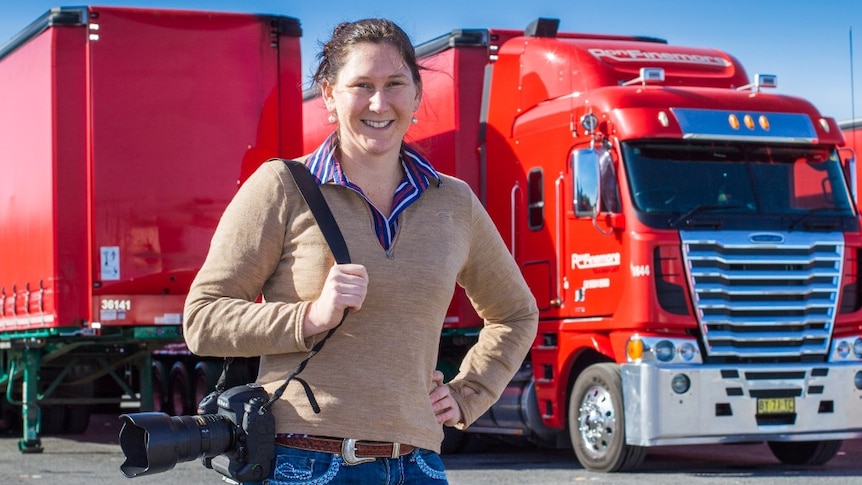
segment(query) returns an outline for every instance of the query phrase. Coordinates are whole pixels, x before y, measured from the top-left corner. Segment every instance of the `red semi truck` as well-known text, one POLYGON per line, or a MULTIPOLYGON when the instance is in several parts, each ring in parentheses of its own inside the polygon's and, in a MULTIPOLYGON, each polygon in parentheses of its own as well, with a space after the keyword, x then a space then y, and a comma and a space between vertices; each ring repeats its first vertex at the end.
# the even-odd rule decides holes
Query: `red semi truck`
POLYGON ((167 407, 176 414, 190 414, 197 402, 191 386, 195 378, 201 393, 210 390, 222 363, 193 357, 182 347, 181 316, 186 290, 205 256, 216 223, 242 178, 269 156, 296 156, 301 149, 300 24, 291 17, 108 7, 54 8, 0 47, 0 267, 0 418, 7 427, 21 427, 19 447, 23 452, 41 452, 40 433, 75 432, 85 429, 92 406, 110 403, 149 409, 167 407))
MULTIPOLYGON (((803 99, 765 92, 776 84, 775 76, 755 75, 753 83, 736 59, 718 50, 669 45, 661 39, 559 32, 556 19, 538 19, 525 30, 458 29, 417 47, 423 66, 423 101, 408 137, 440 170, 468 180, 485 204, 532 288, 541 310, 538 336, 524 367, 496 405, 469 430, 474 432, 522 435, 551 446, 569 441, 584 468, 599 471, 633 470, 640 464, 649 446, 766 441, 781 463, 820 464, 834 457, 844 439, 862 438, 862 302, 858 279, 861 227, 837 152, 843 138, 837 124, 803 99)), ((440 367, 451 373, 481 324, 462 294, 457 294, 445 324, 440 367)), ((330 131, 320 98, 307 91, 303 107, 304 151, 312 150, 330 131)))

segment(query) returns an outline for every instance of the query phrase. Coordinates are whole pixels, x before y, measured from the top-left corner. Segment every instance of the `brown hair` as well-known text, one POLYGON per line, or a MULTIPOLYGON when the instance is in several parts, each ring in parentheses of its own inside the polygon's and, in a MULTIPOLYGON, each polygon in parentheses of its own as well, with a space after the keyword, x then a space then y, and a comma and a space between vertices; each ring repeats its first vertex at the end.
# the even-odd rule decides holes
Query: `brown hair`
POLYGON ((385 19, 372 18, 351 22, 344 22, 339 24, 334 28, 330 40, 325 43, 321 43, 322 49, 317 55, 318 66, 312 78, 313 83, 319 86, 325 81, 334 83, 339 72, 344 65, 352 47, 363 42, 380 43, 388 43, 398 50, 402 59, 411 72, 414 81, 421 92, 421 66, 418 65, 414 48, 407 34, 392 21, 385 19))

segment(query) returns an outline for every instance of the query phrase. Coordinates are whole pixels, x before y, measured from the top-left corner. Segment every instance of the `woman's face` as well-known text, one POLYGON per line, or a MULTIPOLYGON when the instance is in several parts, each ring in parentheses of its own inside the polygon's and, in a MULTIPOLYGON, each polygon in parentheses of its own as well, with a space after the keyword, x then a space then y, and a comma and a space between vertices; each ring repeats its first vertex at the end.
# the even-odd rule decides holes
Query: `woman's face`
POLYGON ((419 88, 413 80, 410 69, 405 65, 397 49, 388 43, 376 43, 364 42, 354 46, 333 84, 322 82, 322 93, 328 111, 335 114, 338 118, 340 147, 343 156, 355 159, 397 157, 404 136, 411 123, 413 114, 418 108, 421 97, 419 88))

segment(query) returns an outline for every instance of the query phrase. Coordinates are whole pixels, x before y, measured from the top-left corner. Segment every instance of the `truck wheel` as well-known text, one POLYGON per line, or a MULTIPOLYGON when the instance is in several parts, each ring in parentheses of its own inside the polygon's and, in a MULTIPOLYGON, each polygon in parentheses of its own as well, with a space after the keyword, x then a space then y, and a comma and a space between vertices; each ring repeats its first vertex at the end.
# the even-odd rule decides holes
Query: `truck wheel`
POLYGON ((621 377, 619 366, 612 363, 600 363, 591 366, 583 371, 574 383, 570 397, 568 413, 569 431, 574 450, 579 461, 585 469, 601 472, 613 472, 632 471, 641 464, 646 454, 646 447, 627 445, 625 441, 625 423, 621 377))
POLYGON ((769 441, 768 446, 773 454, 781 463, 789 465, 821 465, 831 460, 838 452, 842 444, 842 440, 826 440, 822 441, 788 442, 769 441))
POLYGON ((169 406, 172 414, 177 416, 190 414, 191 408, 191 381, 188 370, 185 364, 181 362, 176 362, 172 367, 169 377, 169 406))

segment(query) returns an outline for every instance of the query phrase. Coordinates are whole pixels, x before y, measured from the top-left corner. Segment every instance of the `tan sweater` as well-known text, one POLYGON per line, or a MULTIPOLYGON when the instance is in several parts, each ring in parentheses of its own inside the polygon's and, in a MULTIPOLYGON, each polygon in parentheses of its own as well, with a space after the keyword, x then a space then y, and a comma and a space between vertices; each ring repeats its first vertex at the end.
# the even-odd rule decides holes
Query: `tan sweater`
MULTIPOLYGON (((350 189, 328 183, 320 187, 344 235, 353 263, 365 265, 369 275, 368 293, 361 310, 351 314, 299 376, 309 383, 322 410, 315 415, 299 382, 292 382, 273 408, 278 432, 405 443, 439 452, 443 431, 434 416, 429 398, 442 326, 456 283, 462 285, 485 323, 478 342, 463 361, 459 373, 449 384, 463 412, 464 426, 473 422, 494 403, 520 365, 535 338, 538 312, 534 299, 490 218, 467 184, 444 175, 441 187, 434 184, 400 216, 400 226, 389 259, 375 236, 370 209, 362 197, 350 189), (458 392, 466 385, 479 393, 466 398, 458 392)), ((227 208, 214 235, 208 255, 189 292, 184 315, 185 340, 193 353, 205 356, 261 356, 258 380, 271 394, 307 354, 316 339, 302 336, 302 321, 307 307, 320 293, 329 267, 335 263, 322 235, 283 161, 268 161, 245 182, 227 208), (265 303, 254 303, 260 293, 265 303)))

